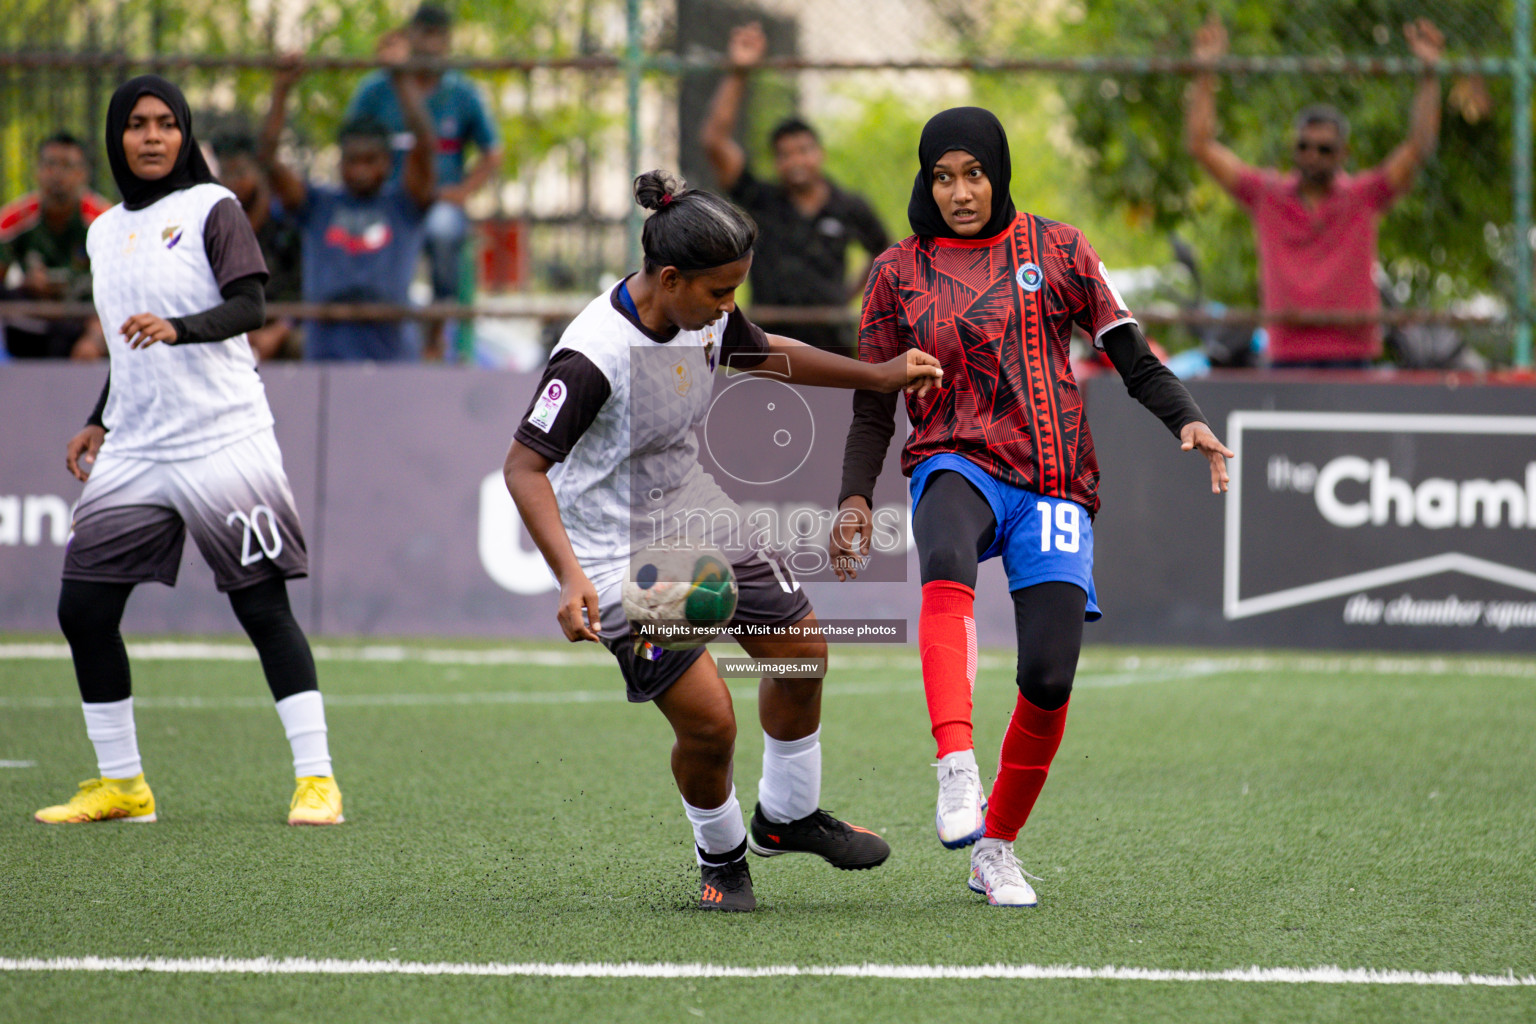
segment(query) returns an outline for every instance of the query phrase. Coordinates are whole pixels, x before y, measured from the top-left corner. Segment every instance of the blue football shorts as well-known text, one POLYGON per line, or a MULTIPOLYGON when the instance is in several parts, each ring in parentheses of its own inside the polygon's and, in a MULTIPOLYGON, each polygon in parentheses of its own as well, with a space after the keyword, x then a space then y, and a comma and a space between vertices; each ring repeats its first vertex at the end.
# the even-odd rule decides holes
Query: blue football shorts
POLYGON ((992 545, 981 555, 980 562, 1001 556, 1011 592, 1044 582, 1057 581, 1076 584, 1088 594, 1084 621, 1095 621, 1103 616, 1097 604, 1093 576, 1093 523, 1085 508, 1071 501, 1043 495, 998 480, 973 462, 957 454, 945 453, 927 458, 914 469, 909 483, 914 514, 931 474, 947 469, 965 477, 989 503, 997 524, 992 545))

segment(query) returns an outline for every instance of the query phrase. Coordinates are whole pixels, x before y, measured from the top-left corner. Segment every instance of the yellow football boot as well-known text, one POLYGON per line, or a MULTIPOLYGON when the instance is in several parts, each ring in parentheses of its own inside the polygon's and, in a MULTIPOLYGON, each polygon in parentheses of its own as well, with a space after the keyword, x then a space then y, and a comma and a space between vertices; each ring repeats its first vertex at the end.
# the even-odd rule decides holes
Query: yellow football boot
POLYGON ((320 777, 309 776, 297 778, 297 786, 291 802, 288 823, 292 825, 333 825, 345 822, 342 812, 342 795, 333 776, 320 777))
POLYGON ((43 808, 35 813, 35 821, 48 824, 77 823, 111 820, 139 823, 156 822, 154 797, 142 773, 128 779, 95 778, 80 782, 78 792, 65 804, 43 808))

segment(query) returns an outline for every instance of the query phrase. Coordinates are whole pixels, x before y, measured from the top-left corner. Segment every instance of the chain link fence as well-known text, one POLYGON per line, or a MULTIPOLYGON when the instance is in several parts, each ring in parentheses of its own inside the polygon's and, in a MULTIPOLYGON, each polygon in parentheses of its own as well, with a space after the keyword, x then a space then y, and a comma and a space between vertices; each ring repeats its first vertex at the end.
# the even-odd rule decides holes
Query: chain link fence
MULTIPOLYGON (((1220 139, 1252 165, 1288 166, 1294 114, 1309 103, 1329 102, 1351 119, 1350 170, 1374 166, 1406 138, 1420 66, 1403 37, 1404 23, 1429 16, 1443 33, 1441 142, 1414 185, 1381 223, 1380 252, 1389 319, 1459 331, 1492 365, 1530 365, 1530 0, 1375 0, 1354 4, 1309 0, 1280 5, 1237 0, 496 0, 458 6, 452 58, 489 100, 508 155, 500 178, 469 205, 476 220, 509 228, 484 234, 487 246, 516 246, 516 265, 496 278, 521 293, 516 309, 554 316, 634 263, 637 216, 628 185, 636 168, 676 167, 694 184, 714 184, 698 143, 701 120, 726 64, 725 47, 732 26, 758 20, 769 37, 768 57, 751 75, 738 136, 760 176, 772 173, 767 133, 780 118, 796 112, 820 129, 831 177, 868 197, 894 237, 902 237, 919 130, 933 111, 962 102, 993 108, 1009 131, 1014 158, 1013 194, 1019 207, 1080 226, 1138 293, 1131 300, 1168 349, 1188 347, 1213 323, 1256 321, 1257 267, 1248 216, 1192 161, 1183 144, 1183 96, 1197 66, 1190 54, 1195 30, 1212 11, 1225 21, 1231 48, 1218 62, 1220 139)), ((415 4, 393 0, 83 0, 70 4, 14 0, 0 23, 0 186, 6 199, 31 187, 36 145, 61 128, 98 142, 106 103, 115 84, 144 69, 165 72, 188 92, 203 136, 234 126, 256 127, 265 113, 276 54, 301 51, 309 64, 291 106, 284 151, 307 175, 335 180, 335 133, 380 35, 406 21, 415 4)), ((95 160, 94 185, 113 195, 104 159, 95 160)), ((480 305, 495 313, 498 298, 482 290, 480 305)))

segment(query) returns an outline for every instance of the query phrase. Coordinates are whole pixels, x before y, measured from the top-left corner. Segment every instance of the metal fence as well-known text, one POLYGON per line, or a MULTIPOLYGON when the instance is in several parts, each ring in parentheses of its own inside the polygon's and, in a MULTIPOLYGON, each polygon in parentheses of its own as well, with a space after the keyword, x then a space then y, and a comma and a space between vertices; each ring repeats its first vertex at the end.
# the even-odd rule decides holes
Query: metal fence
MULTIPOLYGON (((529 274, 523 288, 537 296, 580 295, 635 262, 640 214, 629 198, 629 179, 647 166, 678 167, 695 183, 711 182, 697 142, 700 119, 726 62, 725 42, 732 25, 758 19, 770 37, 769 57, 752 74, 739 135, 760 173, 769 173, 768 127, 785 114, 801 112, 821 130, 831 175, 868 196, 896 238, 902 236, 919 126, 934 110, 969 101, 996 109, 1009 130, 1015 156, 1014 195, 1020 206, 1082 227, 1112 266, 1147 268, 1139 310, 1179 348, 1179 325, 1256 319, 1256 258, 1245 214, 1197 169, 1182 145, 1182 96, 1193 73, 1214 66, 1222 81, 1219 103, 1223 141, 1256 166, 1287 164, 1290 116, 1307 103, 1328 101, 1350 115, 1355 166, 1374 165, 1406 135, 1413 87, 1423 68, 1403 41, 1402 23, 1432 17, 1447 39, 1439 69, 1444 102, 1439 150, 1382 225, 1380 250, 1393 319, 1447 323, 1467 332, 1496 364, 1532 365, 1531 0, 1447 0, 1432 6, 1400 0, 1302 0, 1281 6, 1238 0, 517 0, 460 4, 451 66, 466 72, 489 98, 509 153, 501 179, 469 207, 478 218, 506 218, 525 226, 529 274), (1228 56, 1204 65, 1190 57, 1194 30, 1213 8, 1223 15, 1232 41, 1228 56), (1175 236, 1183 241, 1204 287, 1199 303, 1173 255, 1175 236)), ((29 187, 37 141, 61 127, 95 138, 112 85, 140 69, 167 72, 184 85, 202 124, 257 123, 265 112, 275 54, 301 50, 309 69, 291 109, 287 151, 310 175, 334 175, 334 132, 380 34, 403 23, 414 4, 388 0, 289 2, 282 0, 84 0, 69 4, 14 0, 0 26, 0 183, 7 197, 29 187)), ((96 186, 110 195, 110 176, 97 160, 96 186)), ((520 315, 545 308, 523 301, 520 315)), ((554 300, 551 318, 570 305, 554 300)))

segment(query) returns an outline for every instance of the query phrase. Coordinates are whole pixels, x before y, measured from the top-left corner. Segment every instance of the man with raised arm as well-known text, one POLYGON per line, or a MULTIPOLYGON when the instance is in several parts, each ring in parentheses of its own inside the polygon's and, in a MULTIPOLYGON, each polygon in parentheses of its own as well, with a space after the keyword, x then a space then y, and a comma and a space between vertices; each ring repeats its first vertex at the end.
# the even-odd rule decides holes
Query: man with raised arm
MULTIPOLYGON (((1295 121, 1294 171, 1253 168, 1216 139, 1216 75, 1209 70, 1195 77, 1185 115, 1188 152, 1251 214, 1257 240, 1263 309, 1267 312, 1377 313, 1381 298, 1372 274, 1377 258, 1377 227, 1380 217, 1408 190, 1419 167, 1435 149, 1440 123, 1440 84, 1434 68, 1444 50, 1443 36, 1427 18, 1404 25, 1404 35, 1414 55, 1426 64, 1415 95, 1409 136, 1377 166, 1353 175, 1342 170, 1348 156, 1349 122, 1333 106, 1313 105, 1302 110, 1295 121)), ((1314 325, 1278 322, 1268 324, 1271 361, 1276 367, 1366 367, 1381 354, 1381 333, 1378 324, 1314 325)), ((1227 53, 1227 36, 1221 21, 1214 15, 1197 31, 1193 52, 1195 59, 1210 62, 1227 53)))
MULTIPOLYGON (((734 67, 720 82, 701 130, 701 141, 722 192, 753 216, 760 230, 750 281, 754 306, 841 308, 862 291, 870 269, 867 259, 856 279, 848 280, 847 251, 850 241, 859 245, 872 259, 888 247, 891 238, 864 197, 842 189, 824 174, 825 153, 814 127, 795 116, 779 123, 770 134, 776 181, 761 181, 750 171, 746 154, 734 135, 748 74, 766 55, 767 39, 760 25, 755 22, 733 29, 726 49, 734 67)), ((789 336, 819 348, 852 355, 855 347, 851 328, 835 323, 777 322, 765 318, 762 326, 771 333, 789 336)))
MULTIPOLYGON (((302 228, 303 295, 305 302, 390 304, 404 301, 424 244, 426 215, 436 198, 436 139, 417 78, 401 69, 410 54, 408 41, 400 33, 390 33, 380 42, 379 57, 392 72, 392 79, 416 139, 399 180, 390 180, 391 156, 389 131, 380 121, 365 118, 346 121, 339 130, 341 186, 309 183, 277 156, 289 91, 303 72, 299 57, 289 56, 276 75, 269 114, 261 135, 258 159, 269 176, 273 192, 302 228)), ((360 322, 312 321, 304 325, 306 359, 395 361, 413 358, 399 319, 360 322)))

